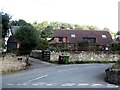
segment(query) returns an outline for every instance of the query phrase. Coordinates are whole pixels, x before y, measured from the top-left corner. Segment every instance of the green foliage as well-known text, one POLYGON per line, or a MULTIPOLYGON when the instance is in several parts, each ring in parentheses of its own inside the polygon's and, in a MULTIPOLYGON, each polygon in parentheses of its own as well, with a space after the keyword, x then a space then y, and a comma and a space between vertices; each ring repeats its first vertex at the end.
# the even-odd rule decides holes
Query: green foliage
POLYGON ((41 37, 44 38, 48 38, 46 37, 51 38, 52 38, 53 31, 53 27, 51 26, 47 26, 41 33, 41 37))
MULTIPOLYGON (((5 38, 5 36, 6 36, 10 27, 9 22, 11 18, 11 16, 8 14, 7 13, 0 12, 0 16, 2 16, 2 18, 1 18, 2 20, 0 20, 0 21, 2 21, 2 38, 5 38)), ((1 25, 0 25, 1 26, 1 25)), ((1 29, 0 29, 1 30, 1 29)), ((1 32, 1 31, 0 32, 1 32)))
POLYGON ((30 54, 31 50, 35 48, 37 44, 37 34, 35 29, 31 27, 23 26, 22 27, 21 26, 17 32, 16 32, 15 36, 17 40, 18 40, 20 44, 19 53, 22 55, 30 54))
POLYGON ((95 26, 90 25, 92 26, 87 26, 89 30, 98 30, 98 28, 99 27, 95 26))
POLYGON ((0 48, 2 48, 2 43, 3 45, 2 39, 0 39, 0 48))
POLYGON ((46 50, 49 46, 49 44, 47 40, 45 39, 39 39, 37 43, 36 49, 39 50, 46 50))
MULTIPOLYGON (((112 63, 116 63, 116 61, 109 61, 106 60, 102 61, 69 61, 68 64, 87 64, 92 63, 103 64, 112 63)), ((58 61, 48 61, 51 63, 58 64, 58 61)), ((120 66, 119 65, 119 67, 120 67, 120 66)))
POLYGON ((52 37, 53 30, 66 29, 70 28, 68 29, 74 29, 74 28, 78 30, 97 30, 99 29, 95 26, 91 26, 93 25, 89 26, 83 25, 81 26, 77 24, 73 24, 61 22, 56 22, 58 21, 54 22, 55 21, 50 22, 50 25, 47 21, 43 21, 42 23, 35 22, 31 25, 38 31, 39 36, 43 38, 48 38, 52 37))
POLYGON ((32 25, 28 23, 24 20, 22 19, 17 20, 19 21, 15 20, 12 20, 10 23, 11 26, 32 26, 32 25))
POLYGON ((83 50, 92 51, 96 51, 97 49, 97 47, 95 43, 83 42, 79 42, 77 43, 78 49, 78 50, 82 50, 85 51, 83 50))
POLYGON ((111 50, 114 51, 120 51, 120 43, 112 43, 111 46, 111 50))
POLYGON ((119 32, 118 30, 117 35, 120 35, 120 31, 119 32))
POLYGON ((61 25, 61 22, 56 22, 58 21, 54 22, 52 22, 54 21, 50 22, 50 26, 54 27, 52 28, 55 29, 60 29, 61 25))

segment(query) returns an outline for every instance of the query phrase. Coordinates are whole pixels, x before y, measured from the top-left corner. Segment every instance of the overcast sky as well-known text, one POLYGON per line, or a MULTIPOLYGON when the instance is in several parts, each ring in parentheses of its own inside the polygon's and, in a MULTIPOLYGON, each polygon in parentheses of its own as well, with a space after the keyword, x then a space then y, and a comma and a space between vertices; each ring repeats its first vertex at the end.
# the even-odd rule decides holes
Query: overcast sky
POLYGON ((14 20, 23 19, 26 21, 31 23, 35 21, 39 22, 46 21, 58 21, 75 24, 86 25, 93 25, 97 26, 101 29, 103 29, 105 27, 109 28, 111 31, 116 32, 118 31, 118 1, 120 0, 0 0, 0 6, 1 10, 10 14, 13 15, 12 19, 14 20))

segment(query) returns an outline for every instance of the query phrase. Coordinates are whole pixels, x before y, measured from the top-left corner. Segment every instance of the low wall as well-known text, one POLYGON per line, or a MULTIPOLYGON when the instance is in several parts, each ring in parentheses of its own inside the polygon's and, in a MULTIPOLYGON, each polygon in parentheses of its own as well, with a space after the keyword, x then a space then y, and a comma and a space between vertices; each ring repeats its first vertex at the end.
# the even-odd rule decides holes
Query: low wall
POLYGON ((120 70, 116 69, 109 68, 105 70, 106 74, 105 81, 107 81, 107 82, 115 84, 120 85, 120 70))
POLYGON ((51 57, 50 55, 51 59, 49 60, 54 61, 58 61, 59 55, 64 54, 64 55, 68 55, 69 57, 69 61, 117 61, 119 56, 118 54, 108 54, 102 53, 98 54, 91 52, 87 52, 75 53, 61 52, 51 52, 51 57))

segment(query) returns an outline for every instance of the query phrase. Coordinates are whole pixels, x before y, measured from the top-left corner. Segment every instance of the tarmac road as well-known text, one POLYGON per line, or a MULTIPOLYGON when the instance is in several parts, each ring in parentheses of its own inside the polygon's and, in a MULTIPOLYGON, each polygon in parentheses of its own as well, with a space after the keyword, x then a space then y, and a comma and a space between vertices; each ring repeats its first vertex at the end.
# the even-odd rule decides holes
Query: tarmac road
POLYGON ((80 64, 62 65, 54 65, 52 64, 46 65, 45 64, 41 67, 39 67, 23 71, 17 72, 17 73, 2 75, 2 88, 118 88, 118 86, 106 83, 104 80, 105 74, 105 69, 111 66, 111 64, 80 64))

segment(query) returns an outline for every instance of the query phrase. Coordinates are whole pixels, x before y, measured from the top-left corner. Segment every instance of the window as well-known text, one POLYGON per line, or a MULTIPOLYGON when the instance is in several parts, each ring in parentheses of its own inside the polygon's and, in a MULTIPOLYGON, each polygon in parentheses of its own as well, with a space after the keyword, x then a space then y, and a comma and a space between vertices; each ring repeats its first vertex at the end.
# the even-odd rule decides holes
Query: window
POLYGON ((63 41, 63 37, 59 37, 59 42, 62 42, 63 41))
POLYGON ((54 42, 57 43, 58 43, 59 39, 60 38, 54 38, 54 42))
POLYGON ((71 38, 75 38, 76 37, 75 34, 71 34, 71 38))
POLYGON ((102 35, 102 38, 105 39, 108 37, 106 35, 102 35))
POLYGON ((63 42, 67 42, 67 38, 63 38, 63 42))
POLYGON ((83 38, 83 42, 94 43, 96 43, 96 38, 84 37, 83 38))

